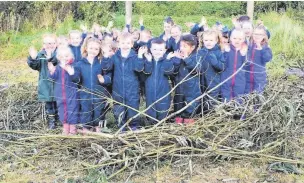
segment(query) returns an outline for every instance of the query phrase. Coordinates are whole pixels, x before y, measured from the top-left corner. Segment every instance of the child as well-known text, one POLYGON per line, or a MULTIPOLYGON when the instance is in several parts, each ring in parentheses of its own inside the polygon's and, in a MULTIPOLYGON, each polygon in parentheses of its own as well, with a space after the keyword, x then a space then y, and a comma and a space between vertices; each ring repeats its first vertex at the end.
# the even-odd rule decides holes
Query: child
POLYGON ((73 76, 73 80, 78 82, 81 87, 81 91, 79 92, 80 104, 80 123, 84 125, 83 132, 85 132, 89 129, 99 131, 99 126, 104 122, 105 110, 107 106, 105 97, 109 97, 108 92, 106 88, 111 82, 111 73, 106 72, 107 69, 104 64, 101 60, 101 41, 94 37, 86 38, 81 50, 83 58, 76 64, 75 69, 73 76))
POLYGON ((171 38, 171 29, 174 24, 174 23, 171 17, 166 17, 164 20, 163 24, 164 28, 164 32, 158 37, 162 39, 166 42, 166 48, 168 47, 170 36, 171 38))
POLYGON ((200 24, 194 24, 191 29, 190 33, 195 36, 197 36, 198 31, 199 32, 203 32, 203 31, 208 29, 207 21, 205 17, 202 17, 201 20, 200 24))
POLYGON ((76 134, 76 124, 78 123, 79 101, 78 103, 77 88, 78 90, 76 83, 73 83, 70 75, 73 74, 72 66, 73 62, 73 54, 71 50, 68 46, 60 46, 57 50, 57 59, 60 63, 55 67, 52 63, 48 63, 49 73, 49 77, 55 81, 54 92, 57 105, 58 109, 59 118, 63 126, 63 134, 67 135, 72 134, 76 134))
POLYGON ((45 34, 42 39, 43 39, 43 48, 38 54, 36 49, 32 47, 30 48, 29 53, 30 57, 29 55, 27 62, 30 68, 39 72, 38 91, 38 100, 41 102, 45 102, 45 108, 48 124, 48 128, 53 130, 56 126, 56 118, 57 110, 56 103, 54 97, 54 83, 49 80, 48 77, 48 63, 50 62, 54 65, 58 64, 56 59, 54 59, 57 45, 56 40, 56 35, 52 34, 45 34))
POLYGON ((252 41, 251 38, 252 40, 253 27, 252 23, 248 21, 244 22, 241 24, 241 27, 243 31, 245 34, 245 40, 247 45, 250 45, 252 41))
POLYGON ((271 61, 272 57, 272 52, 269 46, 268 45, 268 40, 266 31, 265 27, 260 25, 254 29, 253 36, 253 44, 249 46, 249 50, 248 55, 249 62, 244 69, 248 72, 246 72, 246 86, 245 93, 250 93, 254 91, 261 93, 264 91, 265 86, 267 82, 266 65, 267 62, 271 61))
POLYGON ((82 57, 81 54, 82 37, 82 33, 80 31, 76 30, 73 30, 69 32, 70 46, 71 49, 74 55, 75 61, 76 62, 80 61, 82 57))
MULTIPOLYGON (((137 56, 134 50, 132 50, 133 43, 133 39, 130 33, 125 32, 120 35, 119 41, 119 49, 111 58, 107 58, 104 54, 104 58, 103 62, 107 62, 108 67, 109 65, 109 70, 113 70, 113 89, 112 96, 115 101, 119 103, 114 103, 114 116, 120 128, 123 125, 131 118, 135 116, 138 113, 130 108, 137 110, 139 109, 139 83, 138 78, 136 72, 142 72, 144 68, 143 53, 147 51, 147 49, 140 48, 137 56)), ((132 130, 136 130, 139 124, 137 123, 139 122, 138 118, 134 118, 129 124, 132 130)))
MULTIPOLYGON (((174 101, 175 106, 174 107, 175 112, 181 109, 201 95, 200 84, 199 72, 200 68, 200 61, 196 51, 197 47, 197 40, 194 35, 188 34, 190 35, 185 35, 181 37, 180 52, 176 52, 175 54, 178 58, 183 59, 174 63, 176 76, 175 77, 175 84, 178 85, 175 92, 174 101)), ((196 114, 199 106, 199 101, 196 101, 190 105, 175 118, 175 122, 179 124, 183 123, 190 124, 194 123, 192 116, 196 114)))
POLYGON ((151 48, 152 34, 150 30, 146 29, 144 31, 143 29, 140 33, 140 39, 138 41, 134 42, 134 47, 133 45, 134 50, 138 53, 138 50, 140 47, 147 46, 149 50, 151 48))
POLYGON ((220 93, 220 87, 219 87, 215 89, 215 87, 219 85, 221 81, 220 77, 221 71, 222 73, 225 68, 225 60, 222 52, 221 51, 220 47, 218 44, 218 39, 219 35, 218 31, 212 30, 208 30, 203 33, 203 44, 204 46, 202 50, 206 52, 207 52, 207 57, 202 64, 202 70, 203 78, 202 76, 203 82, 201 79, 201 84, 203 84, 203 86, 202 93, 207 92, 212 89, 213 91, 210 92, 206 98, 207 100, 205 108, 205 110, 207 106, 207 110, 211 109, 215 105, 216 101, 219 101, 220 93))
POLYGON ((224 71, 221 75, 221 81, 225 81, 221 88, 222 97, 227 101, 229 101, 245 93, 245 84, 246 86, 245 77, 245 72, 242 70, 238 71, 240 68, 241 70, 246 59, 246 55, 248 48, 246 44, 244 43, 245 41, 245 36, 244 32, 240 29, 237 28, 233 30, 232 31, 230 39, 231 43, 228 45, 226 45, 224 55, 226 62, 226 67, 224 71), (226 81, 224 80, 229 79, 226 81))
POLYGON ((171 29, 171 37, 168 44, 168 52, 176 51, 180 49, 180 40, 182 33, 182 29, 181 27, 177 25, 173 25, 171 29))
POLYGON ((61 46, 68 46, 69 45, 69 41, 67 37, 62 35, 60 35, 60 37, 59 35, 57 39, 58 47, 61 46))
MULTIPOLYGON (((166 57, 165 53, 166 53, 165 43, 162 39, 156 38, 158 39, 153 40, 151 44, 151 51, 152 55, 149 53, 145 53, 145 68, 144 73, 148 76, 145 83, 146 95, 146 108, 150 107, 152 108, 148 109, 147 114, 152 117, 158 120, 164 119, 167 115, 170 107, 171 101, 171 93, 158 102, 151 107, 150 104, 151 105, 158 100, 170 92, 171 88, 168 80, 168 76, 174 74, 174 70, 173 61, 169 60, 175 55, 171 53, 166 57)), ((156 122, 152 119, 148 118, 152 123, 152 124, 156 122)))

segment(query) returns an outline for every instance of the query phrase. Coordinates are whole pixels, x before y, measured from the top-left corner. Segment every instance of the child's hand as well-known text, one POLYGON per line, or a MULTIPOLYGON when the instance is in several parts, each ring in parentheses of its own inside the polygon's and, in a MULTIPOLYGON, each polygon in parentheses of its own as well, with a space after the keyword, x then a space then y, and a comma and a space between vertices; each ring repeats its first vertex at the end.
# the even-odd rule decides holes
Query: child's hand
POLYGON ((48 68, 51 75, 53 75, 56 69, 56 67, 50 62, 48 62, 48 68))
POLYGON ((175 52, 170 52, 167 56, 168 61, 169 60, 175 56, 175 52))
POLYGON ((263 21, 259 19, 258 21, 257 19, 257 25, 259 26, 260 25, 264 26, 263 21))
POLYGON ((140 47, 138 51, 138 56, 139 58, 143 58, 143 54, 146 53, 147 53, 147 47, 145 46, 141 47, 140 47))
POLYGON ((183 57, 183 55, 181 51, 179 50, 178 50, 174 52, 174 56, 180 59, 184 58, 183 57))
POLYGON ((87 32, 87 26, 83 24, 82 25, 81 23, 80 28, 83 32, 87 32))
POLYGON ((240 50, 240 54, 243 56, 245 56, 247 54, 248 48, 247 44, 245 43, 243 43, 240 50))
POLYGON ((207 21, 205 17, 204 16, 201 18, 200 27, 202 26, 205 26, 207 23, 207 21))
POLYGON ((224 51, 226 52, 230 52, 230 47, 229 43, 225 44, 224 45, 224 51))
POLYGON ((166 33, 163 37, 163 40, 166 41, 172 36, 168 34, 167 36, 166 33))
POLYGON ((143 26, 143 22, 144 22, 142 17, 140 17, 139 22, 140 26, 143 26))
POLYGON ((107 28, 109 29, 113 27, 113 21, 109 21, 108 24, 107 28))
POLYGON ((100 74, 97 75, 97 76, 100 83, 103 84, 105 82, 104 77, 100 74))
POLYGON ((145 53, 144 55, 146 59, 150 62, 152 61, 152 55, 149 53, 145 53))
POLYGON ((37 50, 32 46, 31 48, 30 46, 29 53, 29 54, 32 59, 36 59, 38 54, 37 50))
POLYGON ((195 24, 196 23, 190 22, 186 22, 185 25, 189 28, 193 27, 195 24))
POLYGON ((261 42, 255 42, 256 46, 257 51, 258 50, 262 50, 261 42))
POLYGON ((62 68, 70 74, 68 75, 74 75, 74 68, 70 65, 66 65, 62 68))

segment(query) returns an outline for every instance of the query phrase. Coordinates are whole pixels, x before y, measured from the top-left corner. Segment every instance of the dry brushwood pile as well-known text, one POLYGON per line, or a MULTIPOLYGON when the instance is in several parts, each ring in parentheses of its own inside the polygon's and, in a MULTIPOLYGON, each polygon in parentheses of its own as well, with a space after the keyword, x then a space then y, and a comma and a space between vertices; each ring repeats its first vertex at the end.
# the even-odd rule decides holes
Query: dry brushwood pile
POLYGON ((285 78, 281 78, 271 82, 263 95, 254 94, 244 97, 242 106, 233 101, 227 104, 220 104, 211 112, 198 119, 193 126, 181 126, 170 123, 162 122, 150 127, 133 132, 117 133, 93 133, 86 135, 65 136, 43 131, 43 125, 39 119, 43 118, 42 113, 42 106, 36 100, 35 87, 26 84, 14 85, 0 93, 0 148, 2 161, 8 164, 13 164, 15 169, 29 168, 34 173, 52 173, 58 176, 62 176, 91 169, 102 170, 109 180, 124 172, 128 172, 130 176, 148 166, 153 166, 160 161, 168 160, 172 163, 183 158, 199 158, 215 160, 219 158, 232 159, 261 159, 271 162, 286 162, 298 164, 304 164, 304 146, 302 137, 304 132, 304 83, 301 78, 293 82, 285 78), (234 117, 243 115, 247 117, 242 120, 234 117), (46 161, 51 159, 52 163, 46 161))

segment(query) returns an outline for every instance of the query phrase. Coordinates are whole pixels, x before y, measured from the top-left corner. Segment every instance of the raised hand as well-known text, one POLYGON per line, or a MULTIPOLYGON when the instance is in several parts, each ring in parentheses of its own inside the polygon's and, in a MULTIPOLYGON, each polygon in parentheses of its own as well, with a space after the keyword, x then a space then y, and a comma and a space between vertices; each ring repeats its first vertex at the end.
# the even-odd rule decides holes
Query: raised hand
POLYGON ((38 54, 37 50, 32 46, 31 48, 30 46, 29 53, 29 54, 32 59, 36 59, 38 54))
POLYGON ((201 19, 200 26, 205 26, 207 23, 207 21, 205 17, 203 16, 201 19))
POLYGON ((169 60, 177 55, 174 54, 176 53, 174 52, 170 52, 167 56, 168 61, 169 60))
POLYGON ((224 45, 224 50, 225 52, 229 52, 230 51, 230 47, 229 43, 225 44, 224 45))
POLYGON ((150 53, 146 52, 144 55, 146 59, 150 62, 152 61, 152 55, 150 53))
POLYGON ((140 26, 143 26, 144 21, 142 17, 140 17, 139 22, 140 26))
POLYGON ((105 82, 104 77, 100 74, 97 75, 97 76, 100 83, 103 84, 105 82))
POLYGON ((50 62, 48 62, 48 69, 51 75, 53 75, 56 69, 56 67, 50 62))
POLYGON ((80 28, 83 32, 87 32, 87 26, 83 24, 82 25, 81 23, 80 28))
POLYGON ((179 50, 178 50, 174 52, 174 56, 180 59, 183 59, 183 55, 181 51, 179 50))
POLYGON ((257 25, 259 26, 260 25, 264 26, 263 21, 259 19, 258 21, 257 19, 257 25))
POLYGON ((245 43, 243 43, 240 50, 240 54, 243 56, 245 56, 247 54, 248 48, 247 44, 245 43))
POLYGON ((138 56, 139 58, 143 58, 143 54, 146 53, 147 53, 147 47, 145 46, 143 46, 139 48, 138 52, 138 56))

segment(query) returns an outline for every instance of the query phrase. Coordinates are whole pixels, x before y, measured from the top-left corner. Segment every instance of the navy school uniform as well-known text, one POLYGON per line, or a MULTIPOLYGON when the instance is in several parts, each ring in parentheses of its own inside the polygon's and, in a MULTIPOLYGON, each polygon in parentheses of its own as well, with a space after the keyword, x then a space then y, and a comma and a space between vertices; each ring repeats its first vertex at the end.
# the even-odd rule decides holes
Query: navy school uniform
POLYGON ((62 123, 75 124, 79 123, 78 122, 78 118, 79 106, 78 96, 77 89, 78 91, 77 84, 73 82, 72 83, 72 78, 63 68, 58 65, 57 64, 55 72, 51 75, 49 72, 49 77, 54 80, 54 91, 55 97, 54 95, 57 104, 58 110, 59 118, 62 123))
MULTIPOLYGON (((124 123, 137 114, 137 112, 127 107, 128 106, 133 108, 139 111, 139 82, 137 74, 138 72, 142 72, 144 69, 144 63, 143 59, 139 59, 135 52, 132 48, 127 58, 122 57, 120 49, 112 56, 105 61, 109 67, 110 70, 113 71, 113 83, 112 96, 115 101, 120 102, 114 104, 114 116, 119 126, 122 126, 124 123), (122 105, 118 103, 124 104, 122 105)), ((129 125, 132 128, 136 128, 139 123, 139 118, 137 117, 130 122, 129 125)))
POLYGON ((195 24, 191 29, 190 32, 192 35, 197 36, 198 31, 199 32, 203 32, 204 30, 203 26, 200 27, 199 24, 195 24))
POLYGON ((38 86, 38 100, 41 102, 45 102, 45 106, 46 114, 49 115, 56 115, 57 111, 56 100, 55 102, 54 93, 54 84, 53 82, 49 80, 48 75, 49 72, 48 67, 48 62, 52 62, 55 67, 57 64, 56 53, 56 49, 54 52, 51 57, 51 58, 47 59, 47 55, 45 50, 43 48, 38 54, 36 58, 34 58, 28 57, 27 62, 28 65, 31 69, 36 70, 39 72, 38 86))
POLYGON ((74 56, 74 62, 79 62, 80 61, 82 57, 81 52, 81 44, 78 46, 69 45, 69 46, 71 49, 74 56))
POLYGON ((75 72, 72 79, 80 84, 79 96, 80 102, 80 123, 90 126, 97 126, 101 120, 104 120, 107 106, 106 98, 110 96, 107 88, 111 83, 111 74, 106 66, 103 61, 100 61, 96 56, 92 64, 90 64, 86 58, 82 58, 75 66, 75 72), (97 75, 99 74, 103 75, 105 81, 102 85, 99 81, 97 75))
POLYGON ((211 96, 206 99, 210 101, 212 100, 210 97, 214 98, 215 100, 219 100, 220 94, 220 87, 213 89, 220 84, 221 80, 221 73, 224 71, 225 67, 225 59, 223 54, 218 44, 217 44, 211 49, 207 49, 205 46, 202 50, 207 53, 207 57, 202 65, 202 71, 201 71, 204 77, 203 77, 201 82, 203 85, 202 91, 203 93, 212 89, 214 91, 212 91, 207 95, 211 96))
MULTIPOLYGON (((178 85, 175 91, 174 102, 174 110, 175 112, 181 109, 189 103, 201 95, 200 82, 199 71, 200 73, 200 60, 201 58, 199 54, 195 49, 188 58, 181 60, 177 60, 174 62, 175 68, 175 84, 178 85), (184 80, 183 82, 181 81, 184 80)), ((190 118, 197 113, 200 103, 200 101, 195 101, 181 113, 177 116, 181 116, 183 118, 190 118)))
MULTIPOLYGON (((145 83, 146 95, 146 107, 148 107, 161 98, 170 92, 171 88, 170 84, 169 83, 168 76, 173 74, 174 70, 173 59, 177 59, 178 58, 173 58, 170 60, 168 60, 164 57, 159 60, 160 61, 155 61, 154 59, 150 62, 149 63, 146 59, 145 62, 145 67, 144 72, 147 76, 147 79, 145 83)), ((171 102, 171 94, 169 94, 161 100, 153 105, 150 109, 147 110, 147 114, 152 117, 158 120, 160 120, 164 119, 167 115, 168 114, 171 102)), ((154 120, 148 117, 149 120, 155 122, 154 120)))
MULTIPOLYGON (((245 85, 246 85, 244 68, 242 68, 238 73, 224 83, 221 87, 221 92, 223 99, 229 101, 235 98, 244 94, 245 92, 245 85)), ((226 63, 226 67, 224 71, 222 72, 221 77, 221 82, 223 82, 224 81, 235 73, 242 67, 246 59, 246 56, 242 56, 239 51, 236 50, 234 46, 230 44, 230 51, 228 52, 224 52, 224 56, 226 63)))
POLYGON ((259 93, 262 93, 267 83, 266 64, 268 62, 272 59, 272 51, 268 45, 267 44, 262 47, 262 50, 257 50, 255 44, 251 44, 249 47, 248 56, 248 61, 249 61, 244 68, 246 72, 246 85, 245 92, 246 94, 255 91, 259 93))
POLYGON ((167 52, 172 52, 176 51, 180 49, 180 39, 177 43, 175 39, 171 37, 169 40, 167 50, 167 52))

